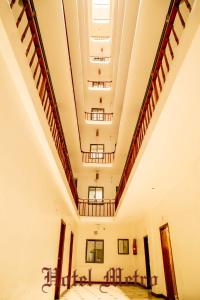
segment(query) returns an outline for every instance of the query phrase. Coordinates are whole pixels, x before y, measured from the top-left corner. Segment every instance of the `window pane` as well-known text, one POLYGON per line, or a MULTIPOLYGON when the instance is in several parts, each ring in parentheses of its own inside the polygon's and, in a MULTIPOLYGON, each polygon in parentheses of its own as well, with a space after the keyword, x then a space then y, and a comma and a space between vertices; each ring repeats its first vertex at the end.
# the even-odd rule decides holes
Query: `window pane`
POLYGON ((102 144, 98 145, 98 152, 104 152, 104 145, 103 144, 101 145, 102 144))
POLYGON ((89 187, 89 200, 94 200, 95 198, 96 192, 95 188, 91 187, 89 187))
POLYGON ((98 200, 102 200, 103 198, 103 189, 101 188, 96 188, 96 199, 98 200))
POLYGON ((96 249, 102 250, 103 248, 103 242, 101 241, 96 241, 96 249))
POLYGON ((127 239, 118 239, 118 254, 129 254, 129 240, 127 239))
POLYGON ((118 243, 118 247, 119 253, 123 253, 123 240, 119 240, 118 243))
POLYGON ((91 152, 97 152, 98 148, 98 145, 91 145, 91 152))
POLYGON ((124 240, 124 246, 123 244, 124 249, 123 247, 123 253, 128 253, 128 240, 124 240))
POLYGON ((95 258, 95 241, 87 241, 87 262, 94 262, 95 258))
POLYGON ((99 263, 103 263, 103 249, 96 249, 95 258, 95 262, 99 263))

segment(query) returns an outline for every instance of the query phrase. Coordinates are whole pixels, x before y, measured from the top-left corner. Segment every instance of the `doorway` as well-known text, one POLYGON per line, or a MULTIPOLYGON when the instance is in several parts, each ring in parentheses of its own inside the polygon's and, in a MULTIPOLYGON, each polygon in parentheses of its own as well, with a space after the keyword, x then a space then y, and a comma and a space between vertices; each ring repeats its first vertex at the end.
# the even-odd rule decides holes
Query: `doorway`
POLYGON ((74 235, 71 231, 70 242, 69 256, 69 260, 68 273, 67 288, 68 289, 70 289, 71 283, 71 275, 72 265, 73 249, 73 243, 74 235))
POLYGON ((57 266, 56 277, 55 294, 55 299, 59 299, 60 297, 61 280, 62 276, 62 271, 63 257, 64 247, 65 233, 66 225, 63 220, 61 220, 60 235, 59 246, 58 255, 57 266))
POLYGON ((168 224, 166 224, 160 227, 161 246, 162 250, 163 262, 165 277, 167 296, 169 300, 179 300, 178 295, 176 282, 174 266, 173 259, 172 250, 171 245, 169 228, 168 224))
POLYGON ((144 239, 144 246, 145 258, 146 270, 147 286, 148 289, 151 289, 151 275, 150 262, 149 249, 148 236, 145 236, 144 239))

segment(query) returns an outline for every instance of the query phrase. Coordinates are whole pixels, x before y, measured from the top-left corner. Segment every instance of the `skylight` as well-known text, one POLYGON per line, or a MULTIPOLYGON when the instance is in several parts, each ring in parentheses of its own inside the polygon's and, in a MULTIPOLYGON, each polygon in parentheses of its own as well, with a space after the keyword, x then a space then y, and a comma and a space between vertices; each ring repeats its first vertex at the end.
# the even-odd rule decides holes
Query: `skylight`
POLYGON ((110 0, 92 0, 92 18, 93 22, 109 22, 110 18, 110 0))

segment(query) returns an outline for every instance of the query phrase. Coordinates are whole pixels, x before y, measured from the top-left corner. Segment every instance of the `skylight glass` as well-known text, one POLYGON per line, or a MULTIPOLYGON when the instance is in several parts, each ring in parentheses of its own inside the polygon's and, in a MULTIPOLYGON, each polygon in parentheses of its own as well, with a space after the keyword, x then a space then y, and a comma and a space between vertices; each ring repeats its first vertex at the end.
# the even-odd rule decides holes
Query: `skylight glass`
POLYGON ((92 3, 92 18, 94 22, 96 20, 99 21, 103 20, 101 21, 109 20, 110 18, 110 0, 93 0, 92 3))

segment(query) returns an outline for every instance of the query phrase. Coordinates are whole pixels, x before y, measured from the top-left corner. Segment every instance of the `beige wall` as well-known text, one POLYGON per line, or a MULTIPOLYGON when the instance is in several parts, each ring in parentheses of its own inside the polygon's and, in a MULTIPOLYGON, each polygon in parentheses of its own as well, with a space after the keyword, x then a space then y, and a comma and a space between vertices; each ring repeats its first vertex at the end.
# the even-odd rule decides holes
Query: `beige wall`
MULTIPOLYGON (((75 248, 76 246, 76 221, 73 210, 73 205, 70 206, 70 191, 59 162, 41 106, 24 53, 21 48, 20 40, 11 21, 8 3, 1 1, 0 8, 0 88, 1 92, 0 99, 1 106, 0 113, 0 138, 1 142, 0 153, 0 164, 1 168, 0 179, 0 250, 1 248, 0 263, 1 268, 0 277, 1 286, 0 295, 1 300, 53 299, 54 287, 49 288, 49 294, 42 293, 41 287, 45 282, 41 271, 43 267, 56 267, 57 261, 61 218, 66 224, 66 231, 63 268, 63 275, 67 275, 68 264, 70 232, 73 231, 75 235, 75 248), (45 138, 46 133, 49 143, 45 138), (41 117, 40 121, 37 116, 41 117)), ((75 267, 75 255, 72 266, 75 267)))
POLYGON ((105 281, 104 277, 107 271, 111 268, 118 268, 118 267, 123 269, 123 276, 132 275, 135 270, 136 270, 135 265, 134 257, 132 253, 132 243, 134 236, 132 227, 130 224, 122 223, 99 223, 98 225, 98 220, 96 219, 97 224, 87 223, 80 223, 78 227, 77 257, 77 274, 80 276, 87 276, 89 269, 92 269, 92 281, 105 281), (87 239, 104 239, 104 264, 96 263, 85 263, 86 243, 87 239), (117 239, 129 239, 129 255, 119 255, 118 252, 117 239), (95 234, 96 230, 99 233, 95 234))
POLYGON ((200 237, 199 233, 200 227, 200 158, 199 154, 200 140, 200 129, 199 124, 200 104, 199 100, 200 90, 199 85, 200 71, 200 29, 199 24, 200 8, 199 1, 197 1, 182 38, 180 47, 176 54, 176 58, 168 76, 167 82, 162 94, 149 131, 144 142, 137 161, 135 170, 132 177, 123 202, 118 213, 118 218, 123 218, 135 219, 134 228, 137 228, 136 233, 138 244, 138 254, 136 258, 136 266, 141 273, 145 271, 143 239, 145 235, 149 235, 150 257, 151 268, 152 274, 158 275, 158 285, 152 289, 156 292, 166 294, 160 238, 159 226, 169 224, 174 263, 179 299, 184 300, 200 300, 199 272, 200 268, 199 252, 200 248, 200 237))

